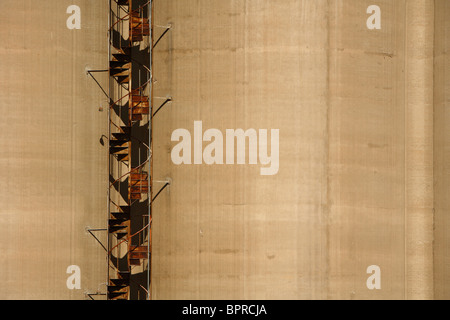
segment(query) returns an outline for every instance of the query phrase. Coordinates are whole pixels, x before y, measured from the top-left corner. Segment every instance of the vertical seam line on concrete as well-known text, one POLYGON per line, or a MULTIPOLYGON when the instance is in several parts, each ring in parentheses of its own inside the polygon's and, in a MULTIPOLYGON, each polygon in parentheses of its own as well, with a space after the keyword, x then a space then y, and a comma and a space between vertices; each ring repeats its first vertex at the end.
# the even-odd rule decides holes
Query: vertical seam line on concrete
POLYGON ((431 24, 433 29, 432 46, 432 52, 431 61, 432 75, 431 79, 432 83, 431 102, 431 125, 432 129, 430 141, 431 145, 430 151, 431 153, 431 179, 430 183, 431 189, 431 196, 432 198, 430 202, 432 208, 431 215, 431 225, 432 229, 431 240, 431 270, 432 274, 430 287, 431 285, 430 299, 433 300, 435 296, 435 289, 434 280, 435 276, 434 267, 434 240, 435 236, 434 227, 435 218, 434 201, 435 196, 434 189, 434 124, 434 93, 435 83, 434 79, 435 73, 434 74, 435 48, 435 35, 436 31, 435 22, 435 5, 436 1, 435 0, 431 2, 432 8, 432 13, 431 17, 433 20, 431 24))
POLYGON ((435 50, 435 35, 436 31, 435 22, 435 7, 436 0, 431 1, 432 9, 432 13, 431 17, 433 20, 431 26, 433 29, 433 36, 431 40, 432 42, 431 63, 430 63, 432 70, 432 78, 431 76, 432 86, 431 84, 432 92, 430 93, 431 103, 431 128, 432 128, 430 141, 431 145, 430 151, 431 153, 431 179, 430 183, 431 189, 431 196, 432 198, 430 202, 432 210, 431 211, 431 233, 431 270, 432 274, 431 279, 431 290, 429 299, 433 300, 435 295, 434 276, 435 278, 434 265, 434 236, 435 238, 434 225, 435 218, 434 201, 435 196, 434 189, 434 125, 434 93, 435 83, 434 79, 435 73, 434 74, 435 50))
POLYGON ((326 125, 325 140, 326 164, 325 168, 326 180, 326 200, 325 213, 326 228, 325 232, 326 240, 326 250, 325 248, 326 255, 325 259, 326 263, 325 270, 326 290, 326 295, 328 300, 330 297, 330 211, 330 180, 329 176, 330 158, 330 142, 329 138, 330 128, 330 106, 331 102, 330 93, 330 72, 331 60, 330 62, 331 48, 330 30, 331 20, 330 22, 331 17, 330 2, 328 0, 327 11, 327 26, 326 30, 327 34, 327 67, 326 100, 326 125))
MULTIPOLYGON (((247 65, 247 34, 248 36, 247 29, 247 22, 248 24, 247 16, 247 12, 248 12, 247 8, 248 2, 245 0, 244 3, 244 35, 243 52, 244 58, 243 56, 244 71, 243 69, 244 75, 244 84, 246 84, 248 80, 247 65)), ((243 231, 244 235, 243 240, 244 245, 243 262, 244 267, 243 286, 243 298, 246 299, 246 293, 247 295, 246 286, 246 279, 247 281, 246 272, 246 258, 247 246, 246 219, 246 215, 244 214, 242 219, 243 221, 243 231)), ((244 105, 248 104, 247 103, 247 92, 248 88, 243 84, 244 105)))
POLYGON ((405 10, 404 14, 405 18, 404 37, 404 52, 405 56, 404 63, 404 122, 404 300, 408 299, 407 298, 407 293, 408 285, 407 281, 408 277, 407 270, 407 205, 407 144, 408 141, 407 136, 407 125, 408 97, 407 93, 408 87, 407 88, 408 78, 407 66, 408 64, 408 49, 407 45, 408 41, 408 3, 406 0, 405 5, 405 10))
MULTIPOLYGON (((201 58, 202 50, 200 49, 201 43, 201 26, 200 19, 201 15, 200 8, 200 0, 197 0, 196 7, 197 5, 197 43, 199 50, 198 49, 197 71, 197 75, 199 78, 199 82, 197 88, 197 119, 201 119, 200 116, 200 106, 199 99, 201 96, 201 91, 200 86, 202 74, 201 71, 201 58)), ((200 227, 200 199, 199 199, 201 192, 200 187, 200 183, 197 183, 196 189, 197 193, 196 205, 197 227, 196 233, 197 237, 197 251, 199 251, 201 247, 200 235, 197 231, 200 227)), ((197 288, 196 293, 197 299, 201 299, 200 288, 201 266, 201 254, 197 253, 197 288)), ((195 166, 196 176, 196 181, 200 181, 200 171, 199 166, 195 166)))
POLYGON ((436 24, 436 14, 437 0, 434 0, 433 25, 434 30, 433 35, 433 51, 432 55, 433 75, 432 82, 433 80, 433 90, 432 113, 432 126, 433 130, 432 135, 432 141, 433 145, 431 150, 432 154, 432 179, 431 184, 433 189, 432 194, 433 194, 432 205, 432 268, 433 276, 432 274, 433 299, 435 299, 436 293, 436 287, 435 283, 436 278, 435 265, 435 235, 436 237, 435 228, 435 216, 436 218, 435 201, 435 94, 436 90, 435 86, 436 82, 436 70, 435 66, 436 48, 436 29, 437 31, 436 24))

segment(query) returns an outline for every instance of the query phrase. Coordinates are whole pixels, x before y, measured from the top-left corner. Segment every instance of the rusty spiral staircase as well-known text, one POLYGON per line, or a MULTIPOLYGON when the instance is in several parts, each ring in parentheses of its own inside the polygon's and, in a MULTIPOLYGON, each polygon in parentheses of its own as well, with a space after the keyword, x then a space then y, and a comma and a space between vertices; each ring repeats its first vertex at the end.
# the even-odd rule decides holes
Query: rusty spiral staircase
POLYGON ((150 299, 151 233, 151 122, 152 118, 151 113, 151 62, 140 61, 133 56, 144 44, 151 53, 152 47, 152 28, 151 24, 152 8, 152 0, 138 6, 133 6, 132 0, 111 0, 110 5, 109 54, 110 97, 109 124, 109 166, 110 182, 108 193, 108 276, 107 300, 150 299), (142 136, 143 131, 147 133, 148 143, 142 136), (133 286, 137 289, 134 294, 131 289, 133 286))

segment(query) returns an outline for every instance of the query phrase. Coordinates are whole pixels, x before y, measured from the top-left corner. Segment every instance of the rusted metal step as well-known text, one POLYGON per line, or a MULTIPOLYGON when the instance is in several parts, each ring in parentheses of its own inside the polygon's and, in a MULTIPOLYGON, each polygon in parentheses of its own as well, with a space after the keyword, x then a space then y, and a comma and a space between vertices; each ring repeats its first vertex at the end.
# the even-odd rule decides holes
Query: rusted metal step
POLYGON ((141 95, 138 90, 132 90, 132 95, 131 99, 132 111, 131 113, 132 117, 132 121, 139 121, 143 120, 143 116, 149 115, 150 111, 150 108, 149 97, 144 95, 141 95))
POLYGON ((138 246, 130 246, 130 251, 135 252, 143 253, 147 253, 148 249, 147 245, 142 245, 138 246))
POLYGON ((148 193, 149 189, 149 187, 147 186, 134 186, 130 187, 130 192, 133 193, 148 193))
POLYGON ((132 36, 132 42, 138 42, 143 41, 144 36, 150 36, 150 29, 149 20, 145 18, 133 17, 130 26, 130 32, 132 36))
POLYGON ((123 279, 118 278, 120 279, 110 279, 110 286, 113 287, 128 287, 130 283, 129 277, 128 279, 123 279))
POLYGON ((150 108, 148 107, 134 107, 132 111, 132 115, 135 116, 141 116, 142 120, 144 115, 148 115, 150 110, 150 108))
POLYGON ((111 146, 110 149, 110 154, 113 155, 127 155, 129 154, 128 149, 128 147, 116 146, 111 146))
POLYGON ((134 94, 133 92, 132 97, 133 104, 134 103, 138 103, 147 102, 148 104, 149 100, 149 97, 144 95, 138 94, 134 94))
POLYGON ((130 255, 130 260, 135 260, 146 259, 148 256, 147 252, 131 252, 129 253, 130 255))
POLYGON ((131 213, 119 212, 111 212, 111 217, 112 219, 123 220, 130 220, 131 215, 129 214, 131 213))
POLYGON ((134 107, 133 110, 133 114, 139 115, 138 114, 142 115, 146 115, 150 112, 150 108, 148 107, 134 107))
POLYGON ((131 137, 129 136, 131 135, 121 132, 117 133, 112 133, 112 135, 115 141, 130 141, 131 137))
POLYGON ((130 70, 127 68, 122 68, 118 67, 120 68, 111 68, 110 71, 111 76, 116 78, 120 77, 129 76, 130 74, 130 70))
POLYGON ((123 63, 114 61, 111 61, 110 64, 110 72, 111 76, 118 77, 118 76, 129 75, 130 73, 131 64, 127 63, 123 63))
POLYGON ((127 61, 116 61, 112 60, 114 61, 110 61, 110 75, 113 77, 121 84, 129 82, 130 78, 131 70, 131 63, 127 61))
POLYGON ((131 25, 131 26, 133 29, 133 31, 146 32, 148 32, 150 28, 150 26, 148 20, 148 19, 137 18, 133 18, 131 25))
POLYGON ((149 101, 148 97, 134 97, 133 95, 132 104, 133 102, 133 107, 140 107, 138 106, 145 107, 149 107, 149 101))
POLYGON ((117 278, 115 279, 110 279, 111 292, 115 292, 122 293, 124 292, 126 287, 127 292, 129 290, 130 282, 130 272, 121 271, 117 273, 117 278))
POLYGON ((132 26, 133 26, 132 31, 133 35, 148 36, 150 35, 150 28, 148 24, 137 23, 133 23, 132 26))
POLYGON ((148 180, 131 180, 130 183, 130 187, 147 187, 148 185, 148 180))
POLYGON ((129 186, 128 193, 129 199, 134 200, 138 200, 142 199, 142 194, 147 194, 149 189, 148 186, 149 186, 148 175, 147 173, 137 173, 135 172, 130 174, 129 181, 129 186))
POLYGON ((128 254, 128 258, 130 265, 138 266, 141 265, 142 260, 148 258, 148 252, 149 248, 145 245, 146 246, 130 246, 130 249, 128 254))
POLYGON ((123 299, 128 299, 129 290, 129 286, 123 286, 109 285, 108 288, 108 299, 114 300, 123 299))
POLYGON ((117 161, 121 162, 125 162, 129 161, 129 154, 117 154, 116 157, 117 157, 117 161))
POLYGON ((133 29, 134 30, 149 31, 150 27, 148 19, 144 18, 145 19, 139 18, 133 18, 131 25, 133 29))
POLYGON ((147 97, 137 97, 133 96, 132 101, 133 108, 138 107, 142 107, 149 108, 149 98, 147 97))
POLYGON ((114 53, 112 54, 113 58, 113 61, 116 62, 120 62, 127 63, 131 62, 131 56, 127 54, 119 53, 114 53))
POLYGON ((125 141, 125 140, 130 141, 131 139, 131 127, 122 126, 121 128, 120 126, 120 131, 118 132, 112 133, 113 138, 116 140, 120 140, 125 141))
POLYGON ((144 17, 140 17, 139 12, 133 11, 131 14, 131 25, 134 27, 138 25, 141 25, 149 27, 149 19, 144 17))
POLYGON ((125 229, 127 232, 130 226, 130 220, 128 219, 109 219, 109 232, 115 234, 113 233, 121 232, 125 232, 125 229))
POLYGON ((110 142, 110 147, 115 147, 119 148, 120 147, 127 148, 129 147, 130 139, 121 140, 115 139, 111 139, 110 142))
POLYGON ((128 71, 131 67, 131 62, 127 61, 117 61, 114 60, 110 61, 110 68, 113 69, 128 69, 128 71))
POLYGON ((110 140, 110 154, 118 156, 118 161, 124 161, 128 160, 129 156, 129 150, 131 146, 131 127, 121 127, 120 132, 112 133, 113 139, 110 140))
POLYGON ((148 180, 148 173, 140 173, 134 172, 130 174, 131 181, 132 180, 148 180))

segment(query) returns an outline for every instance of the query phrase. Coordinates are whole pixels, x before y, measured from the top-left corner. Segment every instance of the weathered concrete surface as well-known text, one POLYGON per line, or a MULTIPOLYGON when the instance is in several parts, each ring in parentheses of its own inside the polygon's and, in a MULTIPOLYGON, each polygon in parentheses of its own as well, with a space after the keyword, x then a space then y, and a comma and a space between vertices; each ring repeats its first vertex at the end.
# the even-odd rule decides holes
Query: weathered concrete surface
MULTIPOLYGON (((155 53, 155 97, 172 96, 174 101, 159 112, 154 121, 154 181, 156 190, 169 177, 173 184, 158 197, 153 210, 153 299, 449 299, 449 187, 448 76, 449 2, 445 0, 155 0, 155 25, 172 25, 171 31, 161 40, 155 53), (260 176, 260 165, 172 165, 172 131, 184 127, 192 133, 195 120, 203 120, 203 129, 280 129, 280 170, 276 176, 260 176), (375 4, 381 7, 382 30, 367 30, 367 7, 375 4), (367 268, 373 264, 381 267, 381 290, 367 290, 367 268)), ((107 101, 95 82, 85 74, 85 68, 104 69, 107 65, 107 1, 56 1, 1 0, 0 5, 0 66, 5 75, 0 81, 0 150, 0 224, 0 252, 4 253, 0 267, 1 299, 85 299, 85 293, 105 292, 106 256, 100 245, 84 231, 86 227, 106 227, 107 149, 98 142, 107 129, 107 115, 98 108, 107 106, 107 101), (82 30, 66 29, 67 6, 77 4, 82 10, 82 30), (68 265, 81 266, 82 289, 71 291, 66 287, 68 265)), ((106 74, 94 75, 106 87, 106 74)), ((165 29, 158 27, 156 37, 165 29)))
POLYGON ((153 298, 159 299, 433 299, 433 64, 434 0, 375 1, 382 11, 382 30, 368 30, 366 10, 374 1, 325 0, 245 1, 171 0, 155 2, 155 23, 160 26, 171 24, 173 29, 158 45, 155 55, 155 96, 163 97, 170 94, 175 101, 155 118, 154 163, 154 180, 172 179, 172 186, 156 201, 154 213, 153 298), (194 120, 203 120, 203 129, 280 129, 280 172, 275 176, 261 177, 258 166, 242 165, 174 165, 171 160, 171 134, 175 129, 186 128, 193 134, 194 120), (382 290, 368 290, 366 269, 373 264, 381 267, 382 290))
MULTIPOLYGON (((108 1, 81 0, 77 1, 60 0, 56 1, 2 0, 0 4, 0 65, 3 75, 0 81, 0 150, 0 204, 0 223, 2 227, 0 234, 0 250, 2 257, 0 268, 0 299, 86 299, 85 293, 105 292, 106 270, 106 258, 104 250, 84 229, 89 226, 95 228, 106 227, 107 149, 99 143, 100 136, 106 133, 107 117, 98 108, 108 106, 107 99, 92 79, 86 75, 85 68, 104 69, 108 66, 107 39, 108 1), (70 30, 65 26, 68 15, 65 10, 74 3, 81 8, 82 30, 70 30), (69 276, 66 272, 69 265, 78 265, 81 269, 81 290, 67 290, 66 281, 69 276)), ((98 81, 105 86, 106 75, 96 74, 98 81)), ((103 242, 106 238, 101 232, 96 234, 103 242)))
POLYGON ((433 185, 433 85, 434 15, 434 1, 419 0, 421 1, 406 1, 406 24, 407 28, 406 39, 406 115, 405 119, 406 127, 405 147, 406 165, 405 189, 406 193, 405 227, 406 239, 405 246, 406 298, 411 299, 433 298, 433 201, 434 194, 433 185))
POLYGON ((435 299, 450 299, 450 213, 450 114, 449 110, 450 102, 450 22, 448 18, 450 15, 450 2, 443 0, 437 0, 435 10, 436 15, 435 22, 435 68, 434 85, 435 89, 434 100, 435 108, 434 113, 435 117, 434 136, 434 158, 435 220, 434 277, 435 299))

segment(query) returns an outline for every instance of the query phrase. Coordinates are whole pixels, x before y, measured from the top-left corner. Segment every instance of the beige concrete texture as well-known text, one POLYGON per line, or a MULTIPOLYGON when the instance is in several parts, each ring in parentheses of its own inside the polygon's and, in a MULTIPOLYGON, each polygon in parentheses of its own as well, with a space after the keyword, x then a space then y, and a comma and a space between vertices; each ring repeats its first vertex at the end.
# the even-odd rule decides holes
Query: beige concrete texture
MULTIPOLYGON (((106 134, 108 101, 94 80, 86 74, 86 69, 106 69, 108 65, 108 44, 107 39, 108 5, 106 1, 76 0, 41 1, 25 0, 1 0, 0 5, 0 68, 3 74, 0 84, 0 147, 2 151, 0 155, 0 223, 2 227, 0 234, 0 250, 2 257, 0 267, 0 299, 87 299, 87 293, 106 292, 106 255, 101 245, 84 229, 89 228, 105 228, 107 223, 106 194, 108 184, 107 161, 107 146, 101 146, 100 139, 102 134, 106 134), (67 8, 75 4, 81 8, 81 29, 69 30, 65 24, 72 14, 67 12, 67 8), (81 278, 81 289, 69 290, 66 283, 71 274, 66 273, 70 265, 80 266, 81 278), (101 106, 106 111, 100 112, 101 106)), ((103 85, 107 84, 107 74, 96 73, 95 78, 103 85)), ((104 232, 93 232, 102 241, 107 240, 104 232)))
POLYGON ((154 94, 158 97, 173 96, 173 103, 158 114, 154 122, 154 180, 172 179, 171 187, 153 204, 153 255, 152 286, 154 299, 433 299, 435 295, 448 298, 448 250, 447 173, 438 187, 441 210, 434 221, 433 147, 443 154, 435 163, 447 172, 444 150, 448 150, 447 118, 439 116, 440 128, 433 128, 433 95, 439 95, 441 112, 445 112, 449 83, 440 82, 435 93, 433 83, 434 22, 439 29, 438 78, 446 76, 444 52, 447 41, 443 27, 447 3, 431 0, 316 0, 254 0, 169 0, 155 2, 155 38, 170 24, 171 30, 158 44, 154 53, 154 94), (172 131, 183 128, 194 134, 194 121, 203 121, 203 131, 214 127, 225 135, 225 129, 280 129, 279 143, 280 167, 277 176, 260 176, 260 165, 225 165, 174 165, 171 159, 171 151, 178 142, 171 142, 172 131), (381 269, 381 290, 371 290, 367 287, 368 267, 376 265, 381 269), (367 10, 372 4, 381 8, 381 29, 370 30, 366 23, 371 15, 367 10), (438 230, 433 248, 433 224, 438 230))
MULTIPOLYGON (((172 182, 153 203, 152 248, 152 299, 450 299, 449 172, 449 29, 450 1, 438 0, 154 0, 154 40, 170 25, 170 29, 154 49, 153 98, 155 108, 169 96, 174 100, 159 111, 153 121, 153 195, 168 181, 172 182), (248 145, 244 164, 174 164, 170 155, 177 142, 170 141, 173 131, 186 128, 192 135, 192 161, 194 157, 194 121, 202 121, 203 130, 218 129, 225 137, 227 129, 268 129, 268 148, 274 151, 270 129, 279 129, 279 172, 270 176, 261 175, 262 162, 251 166, 248 145), (379 266, 381 288, 372 290, 367 287, 371 266, 379 266), (381 9, 381 29, 368 29, 372 4, 381 9)), ((107 224, 108 157, 107 140, 99 141, 108 131, 108 99, 86 70, 108 68, 108 0, 0 0, 0 68, 4 74, 0 81, 0 222, 3 228, 0 237, 0 299, 88 299, 90 294, 106 292, 107 253, 85 228, 105 228, 107 224), (71 4, 81 7, 81 29, 69 30, 66 25, 71 4), (67 268, 73 264, 81 268, 81 289, 69 290, 67 268)), ((93 74, 105 91, 108 85, 107 73, 93 74)), ((93 232, 106 246, 106 233, 93 232)))
POLYGON ((450 15, 450 2, 443 0, 437 0, 435 10, 436 14, 435 23, 435 59, 434 64, 435 68, 434 81, 435 90, 434 97, 434 103, 435 107, 434 114, 434 166, 435 214, 434 225, 435 229, 434 270, 434 277, 435 299, 450 299, 450 193, 450 114, 449 110, 450 100, 450 23, 448 18, 450 15))

